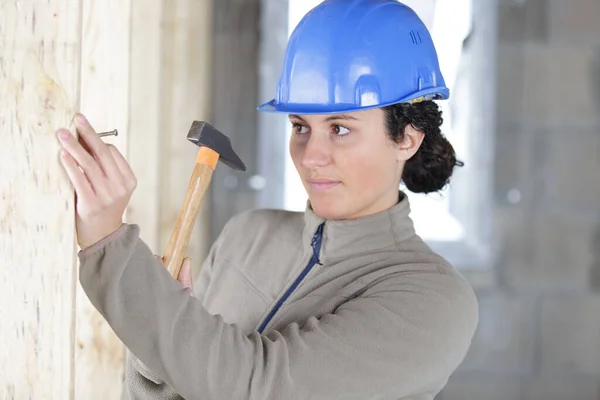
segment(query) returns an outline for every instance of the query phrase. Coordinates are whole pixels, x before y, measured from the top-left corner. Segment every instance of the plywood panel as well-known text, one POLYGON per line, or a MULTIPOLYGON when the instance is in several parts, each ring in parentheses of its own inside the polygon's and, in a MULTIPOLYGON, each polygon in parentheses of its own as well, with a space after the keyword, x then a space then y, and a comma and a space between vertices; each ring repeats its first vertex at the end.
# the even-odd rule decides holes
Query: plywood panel
MULTIPOLYGON (((131 7, 131 0, 84 0, 83 5, 83 13, 81 69, 81 109, 98 131, 119 129, 119 136, 104 138, 105 142, 115 144, 122 154, 127 155, 129 108, 130 11, 131 7)), ((124 369, 124 347, 107 323, 91 304, 79 284, 77 286, 76 335, 75 366, 75 398, 89 400, 117 399, 120 395, 124 369)))
MULTIPOLYGON (((208 0, 163 0, 163 13, 161 92, 161 186, 159 191, 161 198, 160 251, 161 255, 174 228, 195 164, 195 158, 198 148, 187 139, 187 134, 193 120, 207 119, 212 98, 209 78, 211 39, 211 28, 212 2, 208 0)), ((204 259, 208 245, 207 230, 208 226, 206 214, 210 199, 206 196, 188 247, 187 255, 192 258, 193 267, 195 272, 204 259)))
POLYGON ((161 62, 161 42, 162 0, 132 0, 131 34, 129 127, 127 133, 129 140, 127 159, 137 178, 138 185, 132 196, 127 212, 130 221, 140 225, 140 237, 157 254, 162 252, 158 245, 159 241, 160 175, 162 158, 159 150, 163 133, 160 126, 161 116, 161 94, 160 90, 161 62))
POLYGON ((73 189, 59 160, 59 144, 55 133, 58 128, 71 126, 72 117, 79 105, 79 73, 81 10, 80 1, 0 2, 0 199, 0 399, 70 399, 73 392, 73 355, 76 254, 73 189))

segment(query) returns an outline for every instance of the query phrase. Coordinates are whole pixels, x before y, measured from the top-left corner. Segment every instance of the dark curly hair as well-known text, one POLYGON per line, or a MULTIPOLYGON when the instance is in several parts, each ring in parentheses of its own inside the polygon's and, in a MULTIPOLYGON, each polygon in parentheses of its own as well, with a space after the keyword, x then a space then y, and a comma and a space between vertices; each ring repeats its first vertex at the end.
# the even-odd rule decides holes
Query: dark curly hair
POLYGON ((454 149, 450 143, 441 132, 440 127, 443 121, 441 110, 435 102, 430 100, 412 104, 408 103, 401 103, 388 106, 382 108, 385 116, 388 136, 394 143, 399 143, 403 140, 405 127, 410 124, 417 130, 424 133, 423 141, 419 149, 413 157, 406 162, 402 176, 402 181, 411 192, 418 193, 428 193, 440 191, 448 184, 455 166, 463 166, 462 161, 457 161, 454 149))

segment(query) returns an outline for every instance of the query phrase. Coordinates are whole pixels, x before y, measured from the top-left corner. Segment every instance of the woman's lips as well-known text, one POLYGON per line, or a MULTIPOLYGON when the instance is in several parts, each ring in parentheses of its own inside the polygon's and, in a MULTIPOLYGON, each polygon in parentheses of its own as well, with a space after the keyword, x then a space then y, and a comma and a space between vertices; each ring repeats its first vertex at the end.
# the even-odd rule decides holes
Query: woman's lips
POLYGON ((310 179, 306 181, 309 183, 309 184, 312 190, 319 191, 325 191, 331 189, 336 186, 340 184, 340 183, 341 182, 327 179, 310 179))

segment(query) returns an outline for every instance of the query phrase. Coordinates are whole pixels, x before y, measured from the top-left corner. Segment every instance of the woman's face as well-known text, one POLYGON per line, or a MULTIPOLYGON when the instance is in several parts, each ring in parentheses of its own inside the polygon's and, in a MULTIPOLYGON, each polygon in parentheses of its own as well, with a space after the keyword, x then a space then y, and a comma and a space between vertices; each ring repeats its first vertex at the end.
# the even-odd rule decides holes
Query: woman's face
POLYGON ((398 200, 398 192, 404 163, 417 151, 422 139, 422 134, 408 126, 401 144, 392 142, 386 133, 385 116, 381 108, 342 114, 320 115, 288 115, 293 126, 290 147, 291 156, 308 195, 312 209, 319 216, 326 219, 353 219, 377 213, 395 205, 398 200))

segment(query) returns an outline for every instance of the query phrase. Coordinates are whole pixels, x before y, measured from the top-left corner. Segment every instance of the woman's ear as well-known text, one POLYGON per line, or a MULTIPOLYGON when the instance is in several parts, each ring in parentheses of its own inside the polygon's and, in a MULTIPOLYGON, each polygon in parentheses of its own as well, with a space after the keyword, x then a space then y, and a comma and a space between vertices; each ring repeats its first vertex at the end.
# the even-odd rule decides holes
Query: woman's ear
POLYGON ((424 133, 416 129, 409 123, 405 128, 403 138, 401 142, 397 145, 398 149, 398 161, 402 161, 405 162, 415 155, 420 147, 423 141, 424 137, 424 133))

